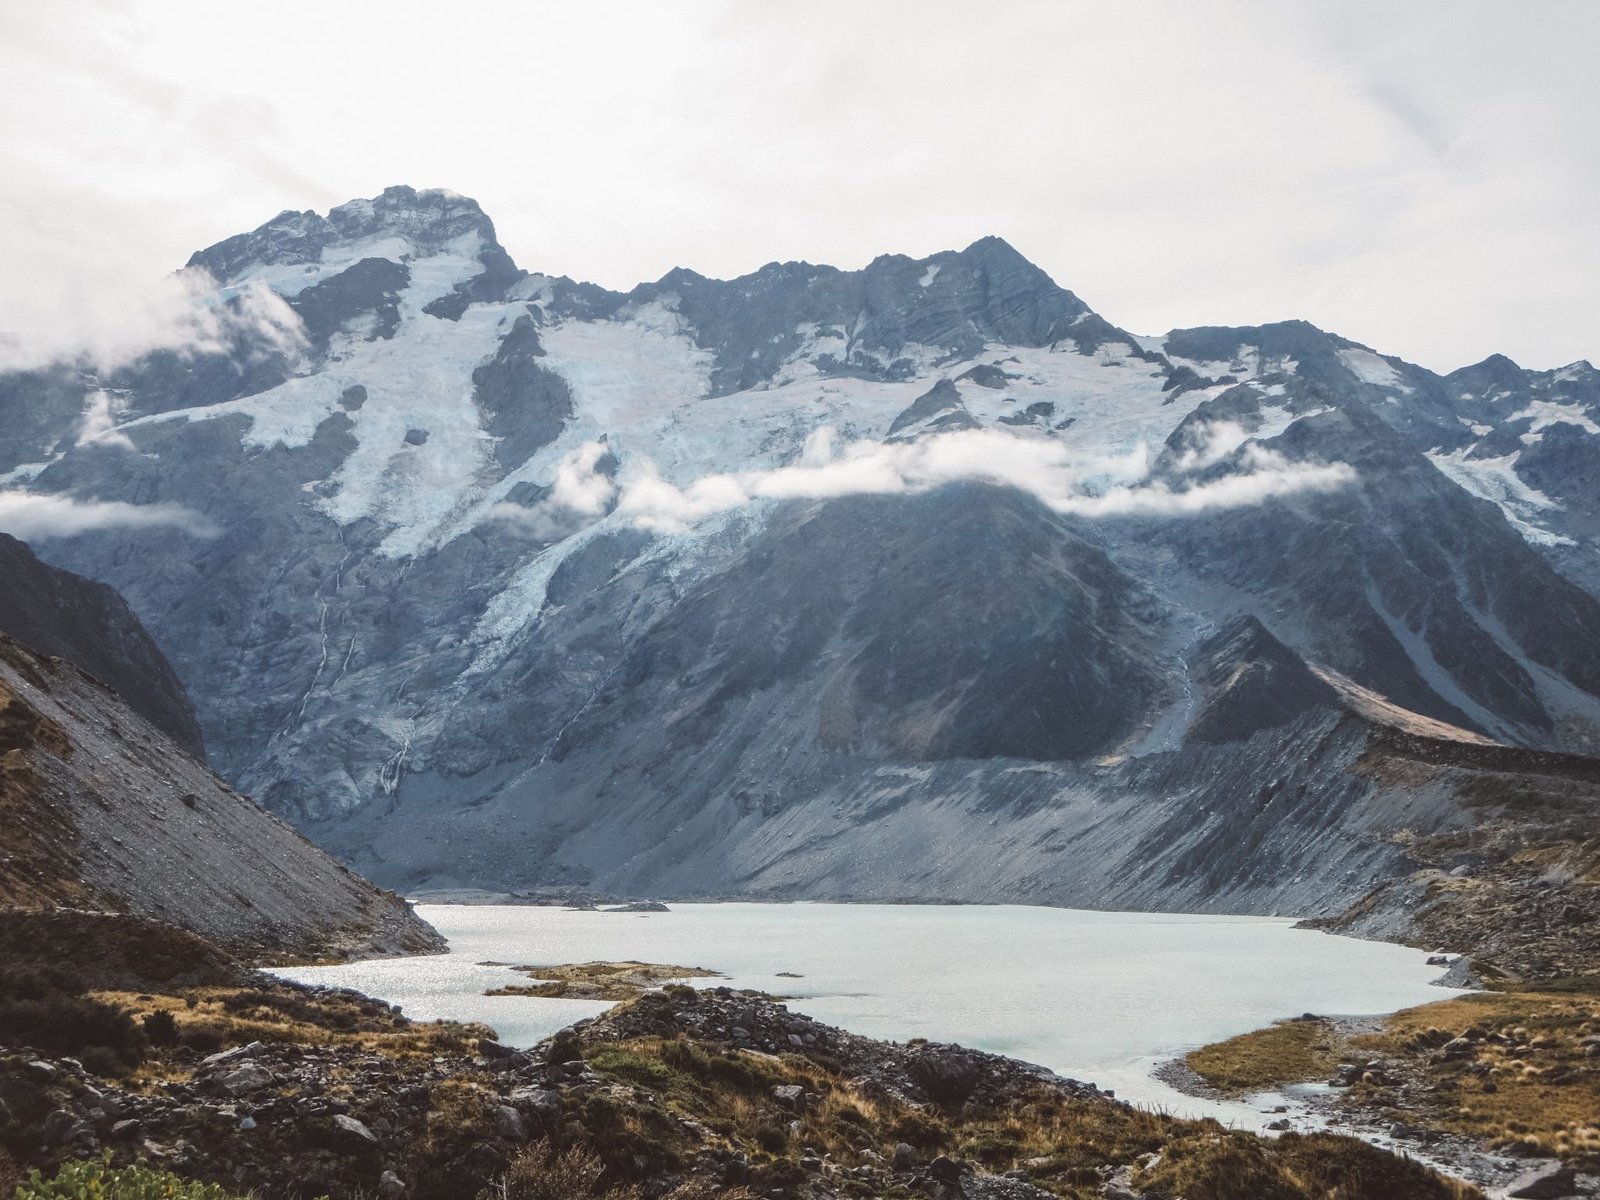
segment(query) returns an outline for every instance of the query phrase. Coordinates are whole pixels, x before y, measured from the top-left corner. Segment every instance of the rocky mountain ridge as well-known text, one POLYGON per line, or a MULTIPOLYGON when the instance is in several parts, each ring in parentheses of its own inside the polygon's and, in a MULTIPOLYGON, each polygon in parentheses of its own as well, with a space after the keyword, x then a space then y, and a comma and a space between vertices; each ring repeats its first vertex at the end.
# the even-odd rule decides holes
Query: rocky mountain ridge
POLYGON ((1373 730, 1429 728, 1441 741, 1583 756, 1600 746, 1600 621, 1592 460, 1600 450, 1600 375, 1586 364, 1533 373, 1497 357, 1443 377, 1299 322, 1141 337, 1119 330, 997 238, 917 261, 889 255, 856 272, 788 262, 727 282, 680 270, 625 294, 516 268, 473 201, 398 187, 321 215, 291 213, 194 256, 224 305, 267 286, 299 315, 304 344, 293 354, 241 331, 227 351, 159 356, 107 376, 62 371, 0 378, 0 487, 71 503, 114 499, 205 514, 209 537, 174 522, 40 540, 41 553, 121 588, 179 667, 222 772, 378 878, 404 887, 554 884, 690 894, 1014 899, 1238 911, 1333 912, 1412 868, 1406 836, 1476 827, 1471 780, 1542 775, 1531 766, 1439 768, 1420 789, 1388 783, 1392 748, 1373 730))

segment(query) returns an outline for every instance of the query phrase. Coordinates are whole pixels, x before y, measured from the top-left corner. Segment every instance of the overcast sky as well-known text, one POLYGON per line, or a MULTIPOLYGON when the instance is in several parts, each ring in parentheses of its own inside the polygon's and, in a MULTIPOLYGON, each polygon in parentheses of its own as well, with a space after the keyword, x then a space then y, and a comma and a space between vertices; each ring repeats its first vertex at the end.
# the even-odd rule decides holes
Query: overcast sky
POLYGON ((93 314, 106 321, 196 248, 257 225, 284 208, 319 209, 399 183, 450 188, 480 200, 519 265, 623 288, 681 265, 725 277, 783 258, 859 267, 881 252, 921 255, 998 233, 1112 321, 1138 333, 1299 317, 1441 371, 1499 352, 1540 369, 1600 355, 1600 3, 1578 0, 1360 2, 815 0, 648 0, 638 3, 175 0, 0 0, 0 330, 30 332, 93 314))

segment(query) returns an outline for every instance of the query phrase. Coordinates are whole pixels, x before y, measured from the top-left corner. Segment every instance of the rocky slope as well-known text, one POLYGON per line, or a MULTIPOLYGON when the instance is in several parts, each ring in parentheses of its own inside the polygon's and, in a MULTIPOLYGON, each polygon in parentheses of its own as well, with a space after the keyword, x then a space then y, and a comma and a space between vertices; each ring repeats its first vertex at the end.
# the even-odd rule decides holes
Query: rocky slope
MULTIPOLYGON (((440 948, 440 940, 398 897, 377 889, 318 850, 283 822, 256 807, 103 685, 69 662, 37 654, 0 634, 0 901, 7 925, 33 930, 25 939, 55 962, 76 945, 90 965, 106 957, 95 940, 133 941, 142 921, 162 922, 191 931, 233 953, 251 957, 321 957, 413 952, 440 948), (116 913, 123 924, 80 940, 93 917, 49 916, 58 909, 116 913)), ((211 953, 201 944, 194 950, 197 961, 211 953)))
POLYGON ((169 1015, 171 1036, 141 1068, 162 1085, 92 1077, 75 1060, 0 1056, 0 1170, 7 1150, 30 1168, 105 1153, 117 1164, 139 1160, 245 1194, 440 1198, 502 1193, 511 1200, 771 1198, 775 1200, 924 1196, 934 1200, 1032 1200, 1167 1196, 1472 1200, 1480 1191, 1352 1139, 1318 1134, 1267 1139, 1131 1108, 1088 1086, 1009 1059, 941 1044, 872 1042, 789 1012, 768 997, 725 989, 654 992, 523 1053, 455 1028, 412 1025, 377 1002, 349 993, 319 993, 261 981, 176 994, 104 997, 142 1016, 169 1015))
POLYGON ((112 587, 41 563, 26 544, 0 532, 0 632, 41 653, 70 660, 115 690, 127 705, 196 757, 204 756, 200 727, 191 703, 173 669, 121 596, 112 587))
MULTIPOLYGON (((1486 819, 1474 781, 1500 776, 1469 753, 1423 768, 1385 730, 1421 731, 1453 747, 1584 755, 1600 743, 1600 605, 1594 552, 1600 375, 1586 364, 1534 373, 1495 358, 1445 378, 1299 322, 1139 337, 1115 327, 997 238, 919 260, 886 255, 858 272, 789 262, 724 282, 680 270, 623 294, 515 267, 475 203, 449 193, 395 188, 327 213, 289 213, 194 256, 228 312, 231 343, 96 373, 91 366, 0 378, 0 486, 21 503, 126 502, 163 519, 41 540, 49 559, 118 585, 155 633, 197 701, 208 747, 224 774, 383 882, 406 888, 551 884, 639 892, 965 898, 1331 914, 1413 869, 1410 834, 1468 834, 1486 819), (266 287, 301 321, 297 349, 243 319, 266 287)), ((1526 757, 1509 774, 1545 779, 1526 757)))

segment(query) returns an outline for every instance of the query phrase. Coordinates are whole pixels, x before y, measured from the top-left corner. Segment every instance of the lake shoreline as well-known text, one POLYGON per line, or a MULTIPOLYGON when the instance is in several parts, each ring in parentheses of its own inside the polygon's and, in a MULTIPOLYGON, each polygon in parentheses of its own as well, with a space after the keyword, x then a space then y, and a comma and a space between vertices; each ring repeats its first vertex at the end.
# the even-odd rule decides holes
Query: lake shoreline
MULTIPOLYGON (((1030 905, 870 905, 788 901, 718 904, 680 902, 667 914, 635 914, 543 904, 505 906, 461 902, 422 909, 451 938, 452 956, 291 974, 307 982, 322 979, 368 990, 424 1016, 480 1020, 500 1028, 512 1044, 526 1044, 603 1008, 572 999, 541 1002, 562 1006, 548 1017, 496 1007, 483 993, 528 986, 528 977, 481 965, 487 962, 556 965, 595 961, 691 963, 728 974, 731 985, 787 997, 795 1009, 870 1036, 898 1040, 921 1035, 1007 1054, 1098 1082, 1151 1106, 1189 1112, 1183 1096, 1148 1075, 1149 1066, 1183 1048, 1245 1031, 1314 1003, 1352 1011, 1386 1011, 1435 998, 1438 975, 1414 950, 1294 928, 1289 918, 1209 914, 1113 913, 1030 905), (1172 1015, 1168 995, 1185 995, 1216 969, 1213 952, 1244 968, 1245 978, 1192 995, 1184 1013, 1172 1015), (1060 1027, 1046 1015, 1053 1009, 1077 1014, 1071 1027, 1060 1027), (966 978, 1005 981, 1002 988, 967 989, 966 978), (1131 969, 1123 959, 1129 945, 1149 950, 1131 969), (1138 1031, 1151 1018, 1167 1031, 1152 1040, 1138 1031), (1096 1035, 1097 1021, 1115 1027, 1103 1047, 1096 1035), (1106 999, 1124 986, 1133 989, 1126 1004, 1106 999)), ((1265 1124, 1236 1106, 1194 1109, 1250 1128, 1265 1124)))

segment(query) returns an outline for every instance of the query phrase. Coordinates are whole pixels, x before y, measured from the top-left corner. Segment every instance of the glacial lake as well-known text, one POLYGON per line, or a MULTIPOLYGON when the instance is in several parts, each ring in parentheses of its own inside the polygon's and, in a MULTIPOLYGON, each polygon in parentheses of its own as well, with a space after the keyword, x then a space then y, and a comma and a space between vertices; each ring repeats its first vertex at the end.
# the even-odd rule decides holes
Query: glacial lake
POLYGON ((917 1037, 966 1045, 1023 1059, 1115 1091, 1123 1099, 1187 1115, 1211 1115, 1256 1129, 1272 1118, 1263 1100, 1238 1104, 1201 1100, 1179 1093, 1150 1074, 1154 1067, 1194 1047, 1306 1012, 1328 1015, 1376 1015, 1454 995, 1432 983, 1443 970, 1426 965, 1426 952, 1295 928, 1287 919, 1085 911, 1025 906, 684 903, 665 913, 610 913, 527 906, 421 905, 417 911, 450 941, 448 954, 278 971, 292 980, 351 987, 396 1004, 414 1018, 483 1021, 511 1045, 529 1046, 565 1025, 609 1007, 592 1001, 484 996, 485 990, 529 979, 494 962, 535 965, 628 959, 711 969, 727 977, 689 982, 757 989, 786 997, 792 1009, 860 1034, 899 1041, 917 1037))

